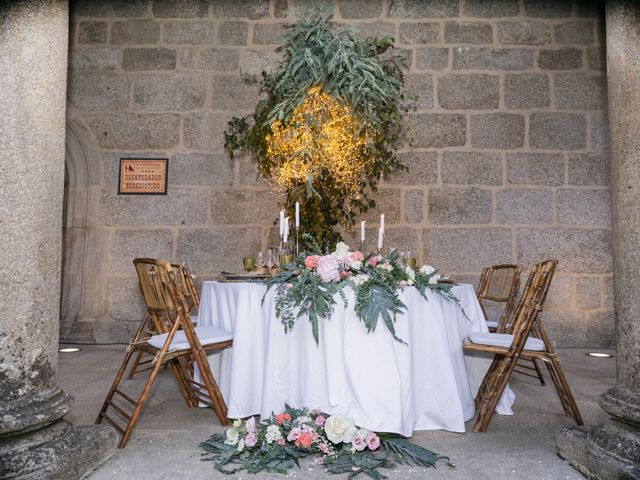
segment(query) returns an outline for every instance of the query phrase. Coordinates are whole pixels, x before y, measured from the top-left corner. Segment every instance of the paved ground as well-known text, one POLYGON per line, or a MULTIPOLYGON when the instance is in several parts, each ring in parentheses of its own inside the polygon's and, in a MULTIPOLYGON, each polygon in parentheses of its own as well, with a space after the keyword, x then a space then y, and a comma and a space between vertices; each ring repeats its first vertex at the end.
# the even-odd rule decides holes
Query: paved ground
MULTIPOLYGON (((385 472, 390 479, 410 479, 485 480, 519 479, 579 480, 584 478, 555 455, 554 430, 572 422, 564 416, 552 386, 541 387, 534 379, 518 375, 510 383, 517 395, 514 416, 496 416, 485 434, 456 434, 443 431, 416 432, 413 441, 442 454, 449 455, 457 467, 451 470, 443 464, 438 470, 407 467, 385 472)), ((163 371, 128 445, 91 476, 91 480, 117 479, 207 479, 224 478, 209 463, 200 461, 200 452, 197 445, 215 431, 223 431, 211 409, 187 409, 170 373, 163 371)), ((77 425, 92 424, 123 356, 124 346, 83 346, 80 353, 59 354, 58 384, 77 399, 75 407, 66 418, 77 425)), ((566 374, 586 423, 593 424, 606 420, 606 415, 597 405, 598 396, 615 383, 615 359, 598 359, 585 356, 586 350, 561 350, 560 355, 566 374)), ((305 462, 300 470, 292 471, 287 477, 301 479, 326 478, 321 467, 305 462)), ((238 479, 286 478, 281 475, 264 474, 258 475, 238 474, 231 477, 238 479)), ((133 379, 132 384, 139 384, 141 380, 133 379)), ((471 430, 473 423, 469 422, 466 427, 471 430)))

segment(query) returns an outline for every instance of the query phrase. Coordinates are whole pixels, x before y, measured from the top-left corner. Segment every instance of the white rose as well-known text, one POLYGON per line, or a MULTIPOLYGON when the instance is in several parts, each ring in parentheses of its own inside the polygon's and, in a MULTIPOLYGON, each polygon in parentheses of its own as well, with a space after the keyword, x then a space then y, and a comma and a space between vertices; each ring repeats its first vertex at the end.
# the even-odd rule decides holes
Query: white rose
POLYGON ((351 268, 354 270, 358 270, 362 269, 363 264, 362 261, 358 260, 357 261, 353 261, 351 264, 351 268))
POLYGON ((369 280, 369 276, 366 274, 359 274, 352 277, 351 280, 356 286, 359 286, 369 280))
POLYGON ((337 444, 343 442, 350 443, 356 431, 356 428, 349 419, 342 414, 337 414, 329 417, 326 421, 324 426, 324 430, 328 438, 332 443, 337 444))
POLYGON ((429 284, 434 284, 438 283, 438 279, 439 280, 441 276, 439 274, 435 274, 429 278, 429 284))
POLYGON ((415 271, 408 265, 406 265, 405 268, 405 272, 408 276, 411 279, 415 279, 415 271))
POLYGON ((235 445, 238 443, 239 437, 239 431, 235 426, 231 428, 229 428, 226 432, 226 439, 224 443, 228 445, 235 445))
POLYGON ((435 270, 435 268, 429 265, 424 265, 420 268, 420 272, 426 274, 432 274, 435 270))
POLYGON ((245 444, 244 439, 240 439, 238 443, 237 450, 235 451, 239 452, 242 452, 245 446, 245 444))
POLYGON ((282 438, 282 433, 280 429, 277 425, 269 425, 266 430, 265 439, 268 444, 274 443, 273 442, 281 439, 282 438))
POLYGON ((338 242, 336 246, 336 250, 335 251, 332 255, 340 260, 343 260, 349 252, 350 248, 350 247, 343 242, 338 242))

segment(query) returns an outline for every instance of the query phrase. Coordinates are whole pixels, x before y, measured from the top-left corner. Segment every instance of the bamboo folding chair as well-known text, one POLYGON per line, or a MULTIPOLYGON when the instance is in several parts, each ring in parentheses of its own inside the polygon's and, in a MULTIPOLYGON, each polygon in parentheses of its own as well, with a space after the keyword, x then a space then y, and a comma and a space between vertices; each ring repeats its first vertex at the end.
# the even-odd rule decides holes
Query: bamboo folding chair
MULTIPOLYGON (((200 301, 195 284, 194 285, 193 277, 188 267, 184 264, 170 264, 176 273, 175 277, 178 282, 179 289, 187 301, 187 307, 192 321, 196 326, 199 312, 200 301), (197 311, 195 316, 193 311, 197 311)), ((132 379, 135 374, 152 368, 153 356, 149 355, 142 351, 138 351, 129 370, 128 378, 132 379), (143 356, 149 357, 143 360, 143 356)), ((146 336, 163 333, 163 331, 157 331, 154 327, 149 312, 146 312, 143 321, 146 322, 146 336)))
POLYGON ((473 432, 484 432, 488 427, 500 398, 520 358, 541 360, 546 364, 566 415, 574 419, 578 425, 582 425, 583 421, 560 364, 555 348, 538 320, 538 315, 542 310, 551 281, 557 265, 557 260, 548 260, 535 264, 532 268, 516 311, 510 334, 500 333, 472 333, 464 344, 465 350, 491 353, 495 355, 492 363, 483 380, 475 400, 478 415, 473 432), (531 335, 534 330, 540 337, 539 339, 531 335))
POLYGON ((168 365, 172 370, 184 399, 190 408, 203 404, 212 408, 223 425, 228 424, 226 406, 210 368, 206 354, 207 351, 226 348, 232 345, 232 337, 230 333, 216 327, 194 327, 188 312, 188 303, 179 287, 178 272, 167 262, 149 259, 135 259, 134 263, 150 319, 141 323, 127 349, 124 359, 96 420, 96 425, 107 419, 123 436, 118 447, 123 448, 126 444, 159 372, 164 365, 168 365), (121 382, 133 354, 141 351, 154 355, 153 366, 137 400, 121 390, 121 382), (193 380, 192 361, 199 367, 203 383, 193 380), (144 338, 148 321, 154 330, 160 333, 144 338), (111 411, 117 413, 127 424, 123 427, 118 424, 111 411))

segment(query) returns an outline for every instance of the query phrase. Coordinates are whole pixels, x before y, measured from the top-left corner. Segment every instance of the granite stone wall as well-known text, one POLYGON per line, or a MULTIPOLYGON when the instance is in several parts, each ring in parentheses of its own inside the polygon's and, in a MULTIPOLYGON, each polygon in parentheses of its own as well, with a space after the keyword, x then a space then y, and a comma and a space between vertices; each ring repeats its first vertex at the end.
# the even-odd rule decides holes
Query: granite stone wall
POLYGON ((188 262, 202 280, 224 270, 239 270, 241 257, 276 243, 272 223, 277 214, 279 199, 256 174, 256 164, 245 155, 230 161, 223 152, 223 131, 230 116, 251 112, 258 97, 258 88, 242 81, 242 73, 257 74, 282 59, 276 48, 291 18, 286 13, 323 3, 338 24, 348 24, 364 35, 391 35, 410 61, 405 83, 417 102, 407 115, 412 139, 398 152, 410 171, 386 179, 381 186, 376 210, 364 216, 373 242, 378 214, 386 212, 387 244, 405 250, 459 278, 475 282, 484 265, 514 261, 525 266, 551 256, 561 261, 543 320, 560 346, 606 346, 614 340, 611 217, 608 162, 605 70, 601 7, 597 2, 536 0, 342 0, 317 2, 297 0, 141 0, 118 2, 81 0, 72 2, 68 97, 68 126, 81 133, 89 176, 85 258, 86 285, 79 311, 70 313, 63 326, 63 338, 121 342, 144 313, 131 261, 135 256, 153 256, 188 262), (117 169, 119 157, 169 157, 169 192, 167 196, 117 196, 117 169))

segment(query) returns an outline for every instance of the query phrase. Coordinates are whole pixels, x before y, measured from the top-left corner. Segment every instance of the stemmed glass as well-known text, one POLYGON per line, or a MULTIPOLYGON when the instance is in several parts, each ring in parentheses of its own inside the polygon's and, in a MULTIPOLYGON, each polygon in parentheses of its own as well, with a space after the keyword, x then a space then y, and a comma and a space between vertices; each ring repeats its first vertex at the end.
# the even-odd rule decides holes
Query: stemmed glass
POLYGON ((270 275, 272 270, 274 258, 273 249, 267 249, 266 254, 266 262, 268 271, 266 273, 270 275))

